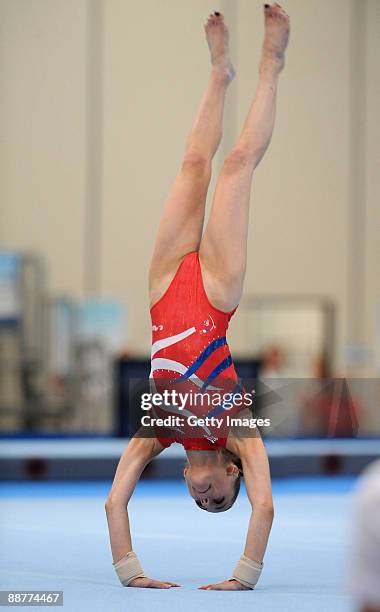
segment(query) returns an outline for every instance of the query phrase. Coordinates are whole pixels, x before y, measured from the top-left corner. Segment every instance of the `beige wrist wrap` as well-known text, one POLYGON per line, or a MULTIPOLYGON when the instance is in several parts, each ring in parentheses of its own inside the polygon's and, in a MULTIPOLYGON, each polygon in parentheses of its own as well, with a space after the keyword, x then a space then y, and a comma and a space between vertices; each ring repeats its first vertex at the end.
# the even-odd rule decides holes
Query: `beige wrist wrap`
POLYGON ((263 565, 263 562, 260 562, 250 559, 243 554, 240 558, 236 565, 232 576, 229 580, 236 580, 246 587, 253 589, 258 581, 260 577, 263 565))
POLYGON ((140 577, 146 577, 142 568, 136 556, 135 552, 131 551, 132 552, 127 553, 124 557, 117 562, 113 564, 120 581, 124 585, 122 586, 127 586, 131 583, 133 579, 140 577))

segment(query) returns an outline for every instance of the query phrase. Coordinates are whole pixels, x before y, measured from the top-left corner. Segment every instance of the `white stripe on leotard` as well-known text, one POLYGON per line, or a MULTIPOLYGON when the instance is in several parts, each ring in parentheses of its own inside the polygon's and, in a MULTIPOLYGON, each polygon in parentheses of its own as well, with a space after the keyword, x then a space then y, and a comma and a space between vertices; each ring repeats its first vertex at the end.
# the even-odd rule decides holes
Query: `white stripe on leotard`
MULTIPOLYGON (((152 378, 154 372, 158 370, 173 371, 178 373, 182 375, 186 373, 187 369, 184 365, 179 362, 173 360, 162 358, 154 358, 151 363, 151 368, 150 377, 152 378)), ((204 381, 198 377, 194 374, 187 379, 200 388, 204 385, 204 381)), ((208 384, 208 390, 219 390, 221 389, 208 384)))
POLYGON ((162 358, 154 358, 151 363, 152 367, 152 372, 160 369, 173 371, 181 374, 181 375, 186 373, 187 369, 184 365, 179 362, 170 359, 162 358))
POLYGON ((180 333, 170 337, 164 338, 153 343, 151 351, 151 357, 153 358, 156 353, 160 350, 167 347, 179 342, 180 341, 195 333, 196 329, 194 326, 180 333))

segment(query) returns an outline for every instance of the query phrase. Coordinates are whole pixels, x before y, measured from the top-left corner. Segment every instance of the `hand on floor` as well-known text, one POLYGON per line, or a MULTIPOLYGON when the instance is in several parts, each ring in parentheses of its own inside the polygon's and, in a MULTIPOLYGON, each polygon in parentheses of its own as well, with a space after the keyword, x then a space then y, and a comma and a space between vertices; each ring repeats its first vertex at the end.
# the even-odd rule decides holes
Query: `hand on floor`
POLYGON ((136 578, 128 585, 129 587, 146 588, 150 588, 165 589, 173 587, 179 587, 180 585, 176 583, 164 581, 156 580, 148 577, 140 578, 136 578))
POLYGON ((251 590, 250 588, 243 585, 236 580, 227 580, 219 583, 206 585, 198 588, 205 590, 226 590, 230 591, 245 590, 251 590))

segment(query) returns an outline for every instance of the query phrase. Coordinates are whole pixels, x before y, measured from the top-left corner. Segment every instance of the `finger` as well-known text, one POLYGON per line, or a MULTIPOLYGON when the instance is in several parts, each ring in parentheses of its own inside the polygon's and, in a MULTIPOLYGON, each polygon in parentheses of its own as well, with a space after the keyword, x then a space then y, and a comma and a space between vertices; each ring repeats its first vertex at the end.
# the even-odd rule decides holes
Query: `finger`
POLYGON ((207 590, 214 590, 217 585, 213 584, 209 584, 211 585, 208 585, 204 588, 207 590))
POLYGON ((200 587, 199 588, 199 589, 204 590, 205 590, 212 586, 213 585, 204 585, 200 587))
POLYGON ((209 590, 222 590, 220 586, 216 584, 212 585, 211 585, 206 589, 209 590))
POLYGON ((150 587, 151 583, 152 582, 148 579, 144 578, 135 578, 129 585, 129 587, 139 588, 143 588, 150 587))
POLYGON ((177 583, 172 582, 168 582, 168 584, 169 584, 173 587, 180 587, 181 585, 177 583))
POLYGON ((209 588, 213 590, 230 590, 229 584, 224 583, 226 582, 220 582, 222 583, 217 583, 209 585, 209 588))
POLYGON ((148 586, 151 588, 164 589, 170 588, 169 584, 159 581, 154 580, 150 582, 148 586))

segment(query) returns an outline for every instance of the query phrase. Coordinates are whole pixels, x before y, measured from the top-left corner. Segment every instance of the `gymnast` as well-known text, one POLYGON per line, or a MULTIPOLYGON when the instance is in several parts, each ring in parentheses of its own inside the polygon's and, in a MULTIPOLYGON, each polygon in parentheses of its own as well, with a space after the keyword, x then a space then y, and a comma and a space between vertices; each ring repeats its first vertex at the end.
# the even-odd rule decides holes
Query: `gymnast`
MULTIPOLYGON (((217 388, 220 381, 238 381, 225 336, 229 321, 240 300, 245 275, 249 208, 252 177, 270 142, 274 125, 278 77, 284 66, 284 55, 289 35, 289 17, 278 3, 264 6, 265 34, 259 68, 258 86, 239 139, 225 160, 218 178, 209 219, 203 232, 205 204, 211 173, 212 160, 222 137, 222 118, 226 91, 234 76, 228 45, 229 35, 222 13, 211 14, 204 27, 211 56, 211 71, 208 85, 189 134, 180 171, 170 191, 161 219, 149 273, 149 288, 152 324, 152 379, 176 378, 202 389, 217 388)), ((188 463, 184 470, 184 476, 190 496, 201 509, 214 513, 228 510, 237 498, 242 474, 252 509, 244 551, 229 579, 200 587, 207 590, 253 590, 262 572, 264 556, 273 519, 273 506, 268 459, 260 434, 252 436, 234 435, 233 430, 217 437, 204 430, 196 437, 186 436, 180 428, 168 436, 135 435, 130 441, 121 458, 105 505, 114 567, 121 583, 128 587, 172 588, 179 584, 150 578, 144 573, 132 545, 127 506, 137 482, 147 464, 173 442, 179 442, 185 449, 188 463)))

